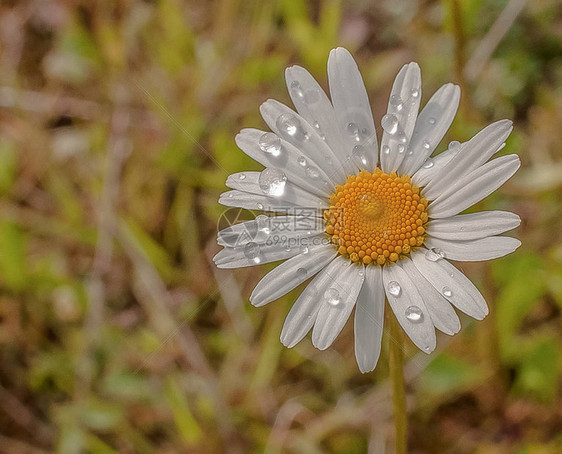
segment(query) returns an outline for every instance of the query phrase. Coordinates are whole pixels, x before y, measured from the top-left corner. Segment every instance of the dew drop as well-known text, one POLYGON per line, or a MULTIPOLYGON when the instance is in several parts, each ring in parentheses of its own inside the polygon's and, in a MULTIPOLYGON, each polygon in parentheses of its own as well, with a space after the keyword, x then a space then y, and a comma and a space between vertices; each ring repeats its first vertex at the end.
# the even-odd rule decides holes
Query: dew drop
POLYGON ((261 260, 259 256, 260 252, 260 245, 254 242, 250 242, 245 245, 244 250, 244 254, 247 259, 252 261, 257 264, 260 263, 261 260))
POLYGON ((325 291, 324 296, 329 305, 336 306, 338 306, 339 305, 341 301, 341 297, 337 289, 333 288, 329 288, 329 289, 325 291))
POLYGON ((425 256, 428 261, 435 262, 445 257, 445 255, 440 249, 436 248, 430 248, 425 254, 425 256))
POLYGON ((313 166, 308 166, 305 170, 305 174, 310 178, 317 179, 320 175, 320 173, 317 167, 313 166))
POLYGON ((298 98, 303 99, 305 95, 303 90, 302 87, 298 81, 295 80, 291 82, 290 87, 290 91, 294 96, 298 98))
POLYGON ((305 157, 303 156, 301 156, 297 158, 297 163, 303 167, 307 165, 307 162, 305 157))
POLYGON ((405 144, 407 141, 408 140, 406 135, 403 131, 399 131, 397 135, 397 140, 402 143, 405 144))
POLYGON ((445 297, 451 297, 452 295, 452 290, 450 288, 446 286, 447 287, 443 287, 442 292, 445 297))
POLYGON ((263 204, 258 202, 257 204, 257 208, 261 210, 265 209, 264 208, 264 205, 263 204))
POLYGON ((268 234, 272 231, 271 230, 269 226, 269 217, 265 215, 261 214, 261 215, 256 216, 255 221, 258 231, 268 234))
POLYGON ((261 150, 275 157, 279 156, 281 149, 281 140, 275 134, 270 132, 267 132, 260 136, 258 143, 261 150))
POLYGON ((399 153, 403 153, 405 150, 405 146, 403 144, 399 144, 397 148, 397 149, 399 153))
POLYGON ((428 122, 429 124, 434 125, 436 123, 436 119, 433 117, 429 117, 428 122))
POLYGON ((240 180, 244 180, 246 179, 246 175, 244 173, 240 173, 242 174, 239 174, 239 178, 240 180))
POLYGON ((390 154, 390 147, 388 145, 384 145, 383 144, 382 149, 383 154, 387 154, 386 155, 390 154))
POLYGON ((365 149, 362 145, 357 145, 353 147, 352 154, 352 158, 353 160, 359 167, 364 168, 367 164, 367 157, 365 149))
POLYGON ((306 269, 304 268, 298 268, 296 272, 297 276, 298 279, 305 280, 307 277, 308 273, 306 269))
POLYGON ((347 126, 347 132, 349 136, 354 138, 357 139, 358 139, 359 135, 359 128, 357 124, 352 122, 349 122, 347 126))
POLYGON ((398 129, 398 120, 396 116, 392 114, 387 114, 385 115, 384 115, 381 121, 381 125, 384 131, 391 135, 396 133, 398 129))
POLYGON ((419 89, 417 88, 412 88, 410 92, 411 97, 415 99, 417 99, 419 97, 420 93, 419 89))
POLYGON ((403 102, 399 95, 391 95, 390 100, 390 105, 392 105, 397 111, 401 111, 403 107, 403 102))
POLYGON ((320 129, 320 123, 319 125, 318 121, 314 121, 313 123, 313 127, 317 129, 320 129))
POLYGON ((405 311, 405 315, 408 320, 413 323, 420 323, 423 321, 424 317, 423 311, 417 306, 413 305, 408 307, 405 311))
POLYGON ((426 148, 424 149, 429 150, 431 146, 431 144, 426 140, 424 140, 423 143, 423 148, 426 148))
POLYGON ((232 193, 228 193, 228 198, 233 198, 233 194, 232 193))
POLYGON ((390 281, 387 287, 389 293, 392 295, 397 297, 400 296, 401 292, 401 287, 398 282, 394 281, 390 281))
POLYGON ((279 116, 276 121, 276 125, 279 130, 282 131, 290 136, 295 136, 299 131, 301 127, 300 122, 296 116, 288 113, 284 113, 279 116))
POLYGON ((310 249, 306 246, 302 246, 300 249, 300 253, 303 254, 308 254, 309 250, 310 249))
POLYGON ((459 141, 451 141, 448 146, 448 149, 453 151, 457 151, 459 150, 461 145, 459 141))
POLYGON ((258 181, 260 188, 263 192, 265 194, 269 196, 279 196, 283 195, 285 186, 287 181, 287 177, 283 171, 279 169, 270 167, 272 168, 267 168, 262 171, 259 176, 258 181))
POLYGON ((428 169, 433 167, 434 166, 434 162, 431 158, 427 158, 424 162, 422 166, 423 168, 428 169))

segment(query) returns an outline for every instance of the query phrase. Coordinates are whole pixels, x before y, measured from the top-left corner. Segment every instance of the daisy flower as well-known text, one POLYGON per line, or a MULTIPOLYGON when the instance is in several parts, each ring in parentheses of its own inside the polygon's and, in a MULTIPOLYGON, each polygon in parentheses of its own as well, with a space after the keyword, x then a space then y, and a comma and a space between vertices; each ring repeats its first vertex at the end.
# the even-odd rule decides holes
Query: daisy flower
POLYGON ((503 146, 513 127, 509 119, 495 122, 464 143, 452 141, 445 152, 430 157, 450 126, 458 108, 461 89, 452 83, 440 87, 418 114, 421 97, 421 77, 419 65, 410 62, 401 69, 393 84, 387 112, 381 120, 382 136, 379 148, 367 93, 357 65, 346 48, 331 50, 327 66, 331 101, 307 70, 295 65, 286 70, 286 81, 296 112, 274 100, 267 100, 259 109, 271 132, 245 128, 235 138, 239 148, 266 168, 262 171, 231 174, 225 183, 232 190, 219 196, 222 205, 272 213, 220 230, 217 243, 225 247, 213 258, 218 268, 236 268, 284 260, 258 283, 249 299, 254 306, 262 306, 282 296, 312 277, 290 310, 281 332, 281 343, 292 348, 312 329, 312 343, 320 350, 330 347, 354 309, 355 357, 362 373, 374 369, 381 351, 385 298, 402 328, 416 346, 428 354, 436 348, 436 329, 452 336, 461 329, 455 308, 480 321, 488 314, 487 304, 478 290, 466 276, 448 261, 484 261, 511 253, 521 244, 517 239, 499 235, 518 226, 521 219, 511 212, 493 211, 459 214, 499 188, 521 166, 518 157, 512 154, 491 159, 503 146))

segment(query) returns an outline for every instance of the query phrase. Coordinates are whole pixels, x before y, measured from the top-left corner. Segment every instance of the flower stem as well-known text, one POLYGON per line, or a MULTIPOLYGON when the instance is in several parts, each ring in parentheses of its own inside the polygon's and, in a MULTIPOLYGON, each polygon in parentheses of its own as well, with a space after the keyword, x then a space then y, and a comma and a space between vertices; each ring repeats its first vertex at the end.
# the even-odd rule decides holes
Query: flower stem
POLYGON ((406 402, 405 388, 403 371, 404 361, 402 335, 401 329, 395 317, 391 315, 390 320, 390 356, 389 360, 390 372, 390 377, 392 384, 393 408, 396 442, 396 454, 406 454, 407 450, 407 425, 406 402))

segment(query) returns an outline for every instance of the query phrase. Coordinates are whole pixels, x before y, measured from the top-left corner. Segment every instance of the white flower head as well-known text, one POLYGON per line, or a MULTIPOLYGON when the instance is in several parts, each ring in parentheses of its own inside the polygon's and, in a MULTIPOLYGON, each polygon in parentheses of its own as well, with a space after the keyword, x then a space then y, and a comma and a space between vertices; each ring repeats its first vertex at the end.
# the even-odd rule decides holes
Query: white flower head
POLYGON ((328 349, 343 327, 354 308, 355 354, 361 372, 374 370, 380 353, 386 297, 398 322, 416 346, 428 354, 436 347, 435 328, 452 336, 461 329, 454 307, 480 321, 489 313, 486 302, 473 283, 447 260, 472 261, 489 260, 511 253, 521 244, 517 239, 499 235, 518 226, 521 219, 513 213, 498 211, 459 214, 497 189, 516 172, 521 162, 514 154, 490 159, 504 144, 513 127, 508 119, 491 124, 465 143, 451 142, 445 152, 430 157, 450 126, 458 108, 461 89, 452 83, 439 88, 418 115, 421 96, 421 73, 417 63, 405 64, 394 81, 386 115, 380 120, 383 131, 379 148, 367 93, 355 61, 345 48, 332 49, 327 63, 331 101, 307 70, 297 66, 286 69, 287 86, 297 112, 274 100, 267 100, 259 110, 272 132, 244 128, 235 141, 245 153, 266 167, 262 172, 246 172, 230 175, 225 184, 233 190, 219 196, 221 205, 276 213, 226 228, 218 233, 218 243, 225 247, 213 258, 219 268, 235 268, 287 259, 266 275, 257 285, 250 298, 253 306, 262 306, 282 296, 307 280, 313 278, 290 309, 281 333, 281 342, 289 348, 297 344, 312 328, 312 342, 318 349, 328 349))

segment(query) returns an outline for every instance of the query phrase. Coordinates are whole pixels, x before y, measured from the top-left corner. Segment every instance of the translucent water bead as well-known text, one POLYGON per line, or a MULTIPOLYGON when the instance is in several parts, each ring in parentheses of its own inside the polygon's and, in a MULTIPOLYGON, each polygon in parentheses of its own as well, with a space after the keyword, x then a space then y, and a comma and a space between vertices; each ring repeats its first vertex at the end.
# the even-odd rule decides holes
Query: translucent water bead
POLYGON ((276 168, 267 168, 262 171, 259 176, 258 181, 259 186, 263 193, 269 196, 273 196, 277 197, 282 196, 284 192, 287 179, 285 173, 281 170, 276 168))

